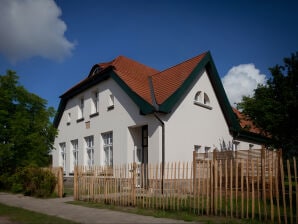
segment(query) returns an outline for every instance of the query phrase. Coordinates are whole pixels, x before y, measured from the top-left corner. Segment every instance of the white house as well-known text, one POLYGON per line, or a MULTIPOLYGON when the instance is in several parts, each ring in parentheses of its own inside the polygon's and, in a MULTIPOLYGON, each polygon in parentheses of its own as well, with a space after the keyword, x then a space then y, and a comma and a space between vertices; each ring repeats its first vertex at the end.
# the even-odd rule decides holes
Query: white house
POLYGON ((192 161, 193 150, 200 152, 211 151, 216 148, 220 150, 231 150, 257 148, 267 140, 260 134, 242 128, 228 100, 211 56, 210 52, 206 52, 170 68, 160 72, 123 56, 118 57, 111 62, 95 64, 86 78, 63 94, 60 103, 54 124, 58 129, 58 135, 55 140, 55 148, 52 152, 53 160, 53 166, 63 166, 67 176, 73 173, 75 164, 88 166, 95 165, 113 166, 113 164, 121 164, 133 162, 142 163, 156 163, 172 161, 192 161))

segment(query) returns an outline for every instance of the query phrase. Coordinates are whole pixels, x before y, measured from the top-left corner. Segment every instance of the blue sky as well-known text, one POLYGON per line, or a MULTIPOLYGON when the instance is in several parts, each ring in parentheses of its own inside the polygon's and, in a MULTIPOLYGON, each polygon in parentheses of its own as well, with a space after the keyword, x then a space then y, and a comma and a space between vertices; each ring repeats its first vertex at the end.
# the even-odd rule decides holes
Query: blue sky
POLYGON ((1 0, 0 7, 0 74, 5 74, 7 69, 15 70, 20 77, 20 83, 27 89, 48 101, 48 105, 57 108, 59 103, 59 96, 75 84, 87 76, 92 66, 96 63, 110 61, 121 54, 156 69, 161 70, 179 63, 206 51, 211 51, 215 64, 230 98, 232 103, 239 100, 241 96, 251 94, 258 83, 264 83, 270 74, 268 68, 281 63, 283 58, 298 50, 298 1, 226 1, 156 0, 148 1, 120 0, 116 1, 88 0, 1 0))

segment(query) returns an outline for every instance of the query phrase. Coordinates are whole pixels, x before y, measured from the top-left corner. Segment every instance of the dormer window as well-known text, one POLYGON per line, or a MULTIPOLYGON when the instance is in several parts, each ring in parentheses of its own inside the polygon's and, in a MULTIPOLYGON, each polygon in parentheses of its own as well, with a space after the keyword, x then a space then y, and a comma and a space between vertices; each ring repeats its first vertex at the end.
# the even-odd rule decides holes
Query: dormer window
POLYGON ((94 70, 92 75, 94 75, 98 73, 102 70, 101 67, 96 67, 94 70))
POLYGON ((67 125, 70 125, 71 123, 71 113, 68 113, 67 116, 67 125))
POLYGON ((84 119, 84 99, 83 97, 79 99, 78 112, 78 117, 77 122, 83 121, 84 119))
POLYGON ((92 97, 91 106, 91 113, 90 117, 93 117, 98 115, 99 107, 99 96, 98 91, 94 91, 93 93, 92 91, 92 95, 91 99, 92 97))
POLYGON ((195 95, 194 100, 194 104, 211 110, 213 108, 210 105, 210 99, 206 92, 200 91, 198 91, 195 95))
POLYGON ((110 95, 109 96, 108 108, 106 109, 110 110, 114 109, 114 97, 112 94, 110 95))

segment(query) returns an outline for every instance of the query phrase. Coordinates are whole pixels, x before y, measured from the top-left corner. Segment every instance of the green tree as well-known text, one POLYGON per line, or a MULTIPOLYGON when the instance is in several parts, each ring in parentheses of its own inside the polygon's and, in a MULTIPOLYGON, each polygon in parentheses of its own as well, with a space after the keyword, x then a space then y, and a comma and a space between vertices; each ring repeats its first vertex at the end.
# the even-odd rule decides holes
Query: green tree
POLYGON ((47 102, 43 99, 36 95, 27 91, 23 86, 19 85, 18 81, 18 77, 14 71, 7 71, 6 75, 0 75, 0 159, 0 188, 6 178, 15 172, 17 168, 30 165, 41 166, 46 166, 49 162, 49 152, 53 147, 53 142, 56 134, 56 130, 51 123, 51 119, 54 115, 55 111, 52 107, 47 108, 46 106, 47 102))
POLYGON ((273 146, 279 148, 283 149, 284 158, 287 158, 298 155, 298 111, 298 52, 291 54, 290 58, 283 58, 284 66, 277 65, 269 69, 271 73, 272 77, 268 80, 266 85, 261 85, 254 91, 254 95, 251 97, 243 97, 242 102, 238 104, 238 108, 243 110, 243 112, 247 115, 260 127, 271 136, 273 146))

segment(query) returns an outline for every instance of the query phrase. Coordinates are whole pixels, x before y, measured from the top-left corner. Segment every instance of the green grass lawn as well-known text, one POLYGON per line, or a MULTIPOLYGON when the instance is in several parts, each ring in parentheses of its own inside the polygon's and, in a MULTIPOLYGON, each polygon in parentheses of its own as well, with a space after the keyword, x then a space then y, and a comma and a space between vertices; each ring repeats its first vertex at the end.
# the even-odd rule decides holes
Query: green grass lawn
POLYGON ((182 220, 187 221, 193 221, 202 223, 215 224, 223 223, 230 224, 256 224, 265 223, 263 222, 258 222, 257 220, 253 220, 230 218, 215 216, 199 216, 190 212, 178 211, 166 211, 154 209, 147 209, 149 208, 144 209, 136 207, 124 207, 120 206, 108 205, 102 203, 96 202, 97 203, 92 202, 78 201, 75 201, 71 202, 66 202, 68 203, 76 205, 101 209, 108 209, 136 214, 151 216, 159 218, 165 218, 182 220))
POLYGON ((14 223, 23 224, 58 224, 56 223, 63 224, 76 224, 76 222, 71 221, 60 218, 55 216, 51 216, 26 210, 21 208, 14 207, 5 205, 0 203, 0 216, 2 217, 6 217, 14 223))

